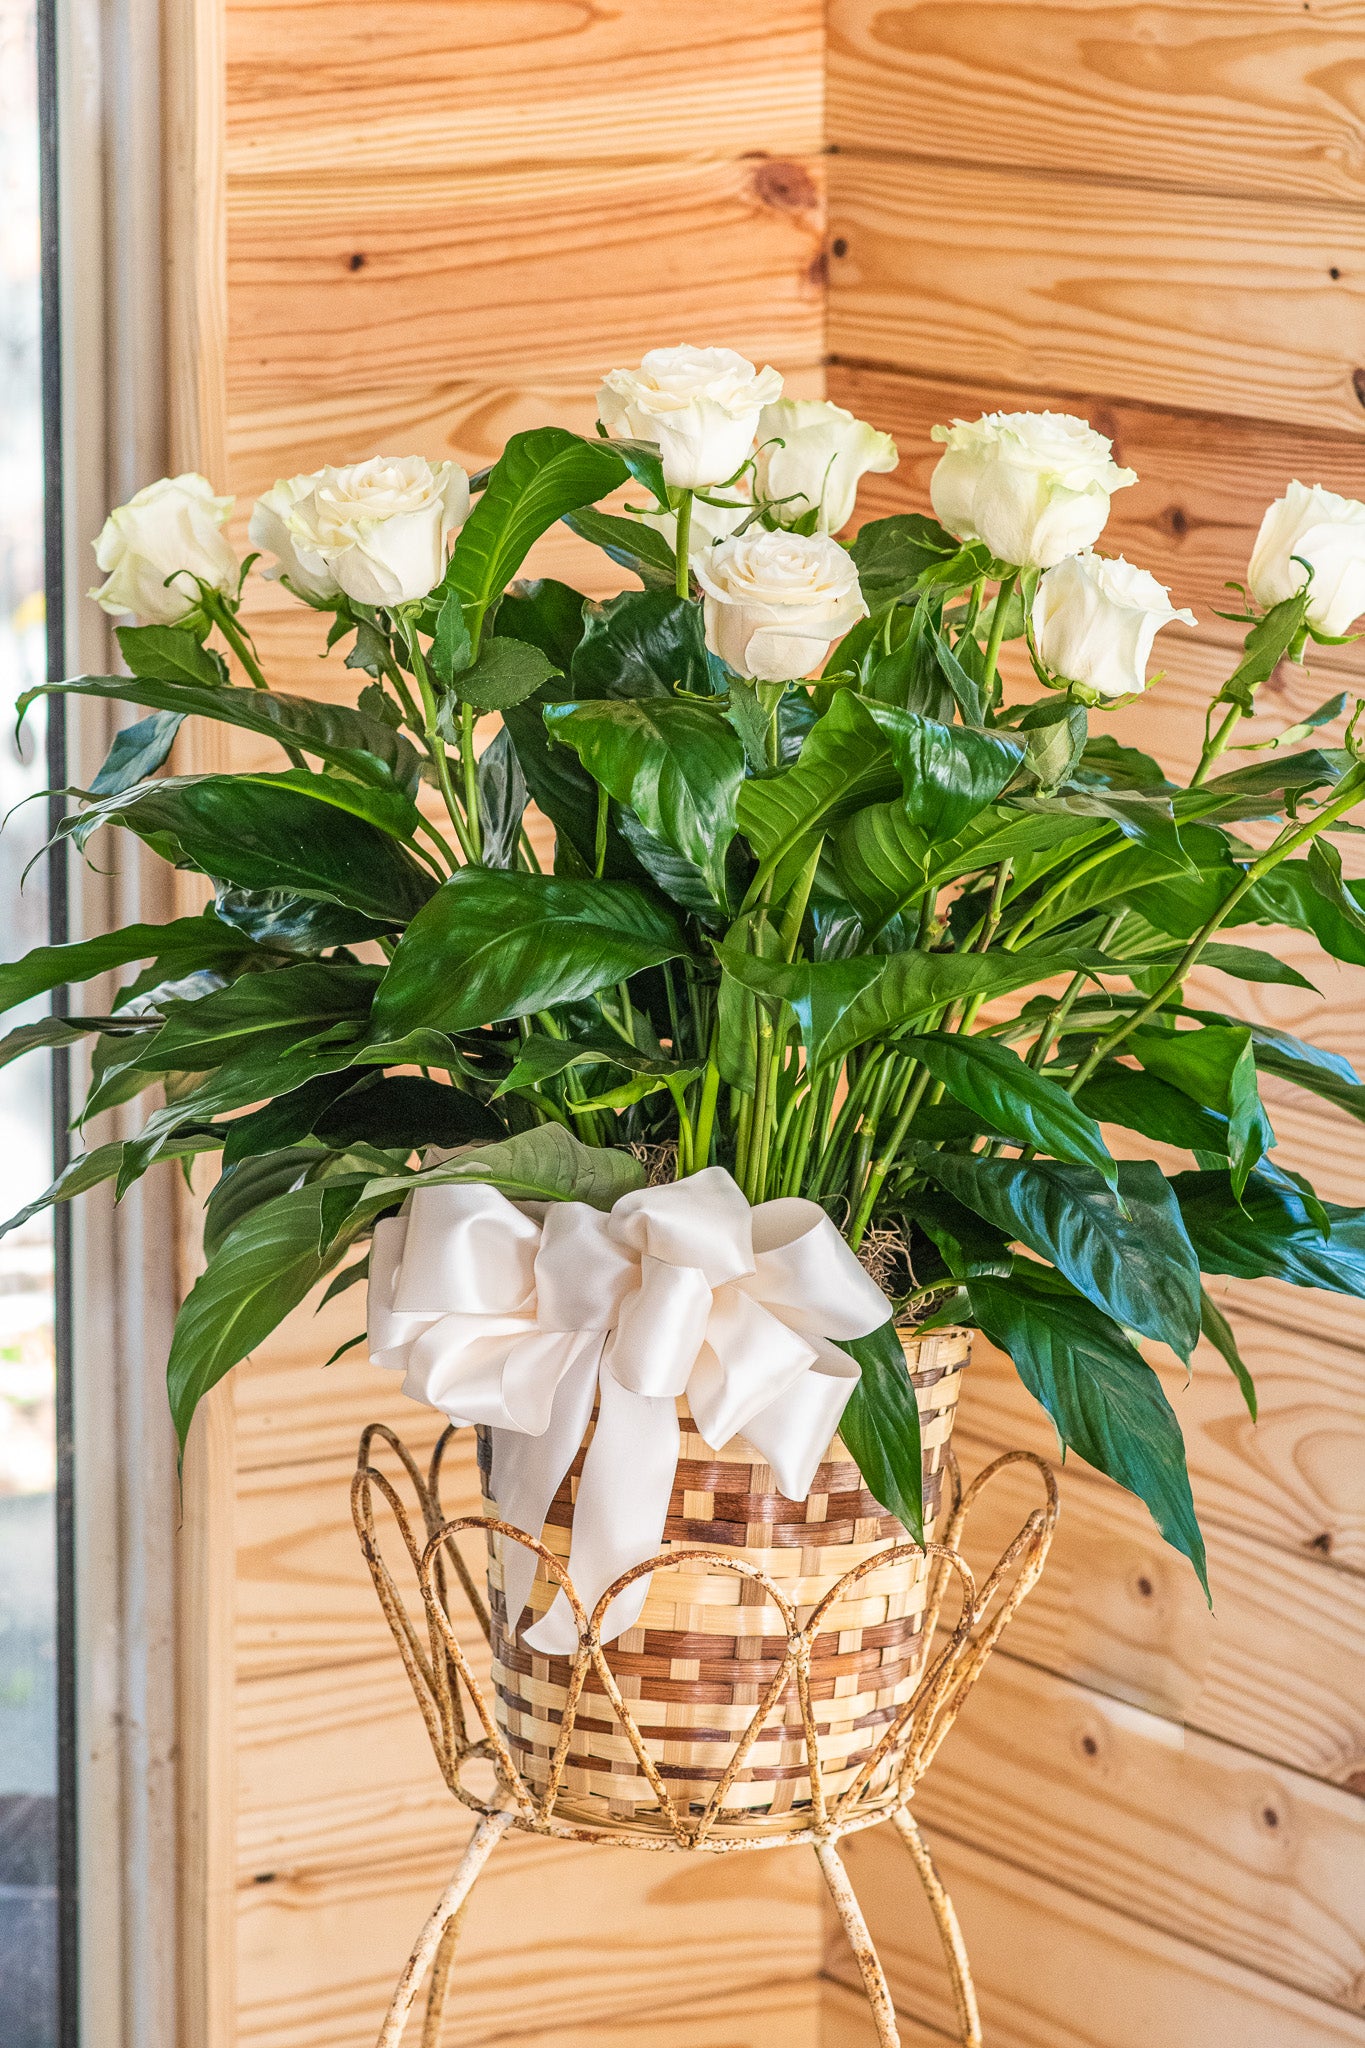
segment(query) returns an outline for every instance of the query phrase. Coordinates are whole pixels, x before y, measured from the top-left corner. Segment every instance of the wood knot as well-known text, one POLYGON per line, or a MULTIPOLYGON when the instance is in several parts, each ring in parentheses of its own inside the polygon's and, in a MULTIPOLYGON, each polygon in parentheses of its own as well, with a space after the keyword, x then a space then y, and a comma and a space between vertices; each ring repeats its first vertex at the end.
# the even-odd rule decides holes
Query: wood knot
POLYGON ((783 211, 798 212, 811 209, 818 205, 819 196, 815 183, 803 165, 789 160, 763 161, 753 172, 751 182, 756 197, 764 204, 783 211))
POLYGON ((365 266, 367 259, 363 252, 355 252, 349 256, 347 266, 352 273, 357 272, 365 266))
POLYGON ((1352 383, 1355 394, 1361 405, 1365 407, 1365 368, 1356 368, 1352 373, 1352 383))

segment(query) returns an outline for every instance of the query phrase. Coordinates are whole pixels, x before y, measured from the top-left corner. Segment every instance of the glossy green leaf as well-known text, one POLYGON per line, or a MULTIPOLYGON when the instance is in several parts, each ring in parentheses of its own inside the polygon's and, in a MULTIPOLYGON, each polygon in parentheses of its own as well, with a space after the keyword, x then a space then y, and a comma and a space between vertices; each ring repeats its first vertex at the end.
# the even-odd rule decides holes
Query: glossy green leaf
MULTIPOLYGON (((720 950, 724 990, 728 982, 735 992, 778 1000, 790 1007, 813 1065, 821 1065, 828 1059, 830 1042, 842 1029, 851 1008, 881 973, 883 961, 871 956, 826 961, 785 963, 772 957, 777 942, 770 926, 760 933, 749 931, 747 944, 743 926, 733 927, 720 950), (764 953, 751 950, 760 936, 764 943, 764 953)), ((745 1078, 733 1083, 742 1086, 749 1077, 751 1056, 737 1041, 752 1038, 753 1002, 734 1001, 729 1030, 723 1017, 722 1037, 729 1040, 729 1056, 723 1067, 728 1079, 741 1072, 745 1078)))
POLYGON ((541 648, 561 674, 568 676, 574 653, 584 632, 584 600, 580 592, 553 578, 517 580, 500 600, 491 628, 495 635, 512 637, 541 648))
POLYGON ((284 1147, 268 1155, 252 1156, 225 1165, 207 1200, 202 1233, 204 1255, 210 1259, 234 1229, 256 1210, 285 1193, 319 1176, 325 1165, 325 1155, 312 1146, 284 1147))
POLYGON ((711 692, 700 607, 668 590, 628 591, 602 603, 588 602, 584 607, 584 631, 570 668, 574 696, 578 698, 673 698, 675 686, 700 696, 711 692))
POLYGON ((171 1000, 162 1007, 166 1021, 138 1053, 133 1064, 145 1072, 203 1072, 244 1056, 285 1058, 325 1038, 329 1043, 360 1036, 383 970, 377 967, 308 961, 267 974, 243 975, 224 988, 194 1001, 171 1000))
POLYGON ((1195 1151, 1226 1153, 1229 1141, 1226 1117, 1196 1103, 1185 1092, 1149 1072, 1112 1061, 1102 1064, 1080 1089, 1076 1099, 1099 1121, 1117 1124, 1157 1142, 1195 1151))
POLYGON ((183 720, 181 713, 158 711, 117 731, 102 767, 90 784, 90 795, 101 796, 118 794, 151 776, 164 764, 170 753, 183 720))
POLYGON ((485 866, 507 869, 516 865, 520 831, 528 799, 527 786, 510 733, 503 726, 479 757, 477 775, 482 837, 482 856, 485 866))
POLYGON ((920 514, 898 514, 864 523, 850 545, 864 596, 871 607, 914 591, 926 571, 936 568, 959 555, 961 543, 930 517, 920 514))
POLYGON ((645 697, 553 705, 545 713, 548 729, 577 753, 585 768, 617 801, 628 806, 649 831, 666 842, 702 873, 711 896, 720 903, 727 901, 726 854, 736 828, 736 803, 744 775, 743 749, 716 706, 667 698, 645 697))
MULTIPOLYGON (((121 1141, 94 1148, 73 1158, 45 1191, 0 1225, 0 1237, 21 1226, 43 1210, 57 1203, 65 1202, 117 1176, 122 1165, 125 1147, 121 1141)), ((183 1157, 199 1152, 217 1149, 217 1140, 196 1133, 182 1136, 167 1148, 168 1155, 183 1157)))
POLYGON ((924 1543, 923 1459, 917 1397, 909 1374, 905 1353, 893 1321, 889 1320, 869 1336, 839 1344, 860 1366, 860 1376, 840 1421, 840 1434, 874 1498, 898 1519, 916 1543, 924 1543))
MULTIPOLYGON (((1365 965, 1365 931, 1361 930, 1356 917, 1318 888, 1307 860, 1288 859, 1281 862, 1255 885, 1237 907, 1237 921, 1282 925, 1311 932, 1328 955, 1354 965, 1365 965)), ((1344 885, 1359 911, 1362 885, 1353 883, 1344 885)))
POLYGON ((454 874, 414 919, 399 942, 375 1002, 371 1029, 376 1039, 423 1026, 454 1032, 580 1000, 684 950, 683 939, 674 921, 629 885, 468 868, 454 874))
POLYGON ((472 1146, 415 1176, 376 1179, 367 1185, 362 1215, 418 1187, 467 1182, 487 1183, 515 1201, 545 1200, 582 1202, 608 1212, 623 1195, 645 1185, 645 1169, 627 1150, 587 1147, 559 1124, 545 1124, 495 1144, 472 1146))
POLYGON ((1290 1081, 1328 1101, 1358 1119, 1365 1122, 1365 1088, 1351 1063, 1342 1056, 1329 1053, 1289 1034, 1267 1026, 1253 1024, 1250 1028, 1257 1069, 1290 1081))
POLYGON ((1255 692, 1272 674, 1304 629, 1312 584, 1306 579, 1303 589, 1273 607, 1252 627, 1245 639, 1243 657, 1214 700, 1237 704, 1249 716, 1254 710, 1255 692))
POLYGON ((474 649, 479 649, 488 612, 516 573, 533 543, 563 516, 605 496, 626 479, 627 466, 608 444, 588 442, 564 429, 551 426, 512 435, 491 473, 487 484, 458 535, 441 589, 460 596, 474 649))
POLYGON ((84 1022, 72 1023, 59 1016, 48 1016, 15 1028, 0 1038, 0 1070, 33 1050, 56 1049, 76 1043, 97 1027, 84 1022))
POLYGON ((924 1157, 924 1169, 956 1198, 1054 1264, 1073 1286, 1120 1324, 1166 1343, 1187 1361, 1200 1334, 1199 1267, 1170 1184, 1151 1161, 1121 1162, 1116 1191, 1096 1170, 1039 1159, 1027 1162, 940 1153, 924 1157))
POLYGON ((427 658, 431 672, 441 684, 449 687, 469 668, 473 658, 473 646, 459 593, 451 592, 443 600, 438 611, 427 658))
POLYGON ((622 517, 585 509, 564 516, 564 524, 585 540, 599 547, 615 562, 637 576, 645 587, 673 590, 675 581, 675 552, 662 532, 640 519, 622 517))
POLYGON ((874 939, 893 920, 917 908, 928 886, 928 870, 936 849, 922 829, 910 821, 904 802, 898 799, 889 803, 865 805, 839 827, 833 842, 833 860, 840 884, 860 916, 867 936, 874 939))
POLYGON ((1124 1050, 1137 1059, 1144 1068, 1177 1088, 1199 1106, 1228 1119, 1225 1144, 1231 1164, 1234 1186, 1239 1194, 1252 1168, 1275 1143, 1275 1135, 1259 1097, 1250 1029, 1232 1024, 1190 1031, 1137 1030, 1124 1043, 1124 1050))
POLYGON ((904 800, 908 818, 936 840, 951 838, 961 831, 977 814, 996 801, 1022 765, 1023 753, 1015 741, 1003 735, 947 726, 880 703, 871 707, 872 717, 886 739, 904 787, 904 800))
POLYGON ((1025 948, 1016 953, 944 954, 905 953, 886 956, 875 979, 852 1001, 823 1044, 822 1058, 838 1061, 866 1040, 888 1036, 908 1025, 919 1023, 949 1003, 979 996, 986 1001, 1070 970, 1073 957, 1059 950, 1025 948))
POLYGON ((243 889, 219 882, 215 888, 215 909, 219 920, 234 932, 253 940, 260 948, 307 957, 318 955, 333 947, 350 946, 385 936, 395 928, 398 918, 374 919, 338 903, 300 896, 282 889, 243 889))
POLYGON ((1245 1278, 1274 1277, 1296 1285, 1365 1297, 1365 1210, 1323 1203, 1332 1233, 1326 1243, 1303 1195, 1284 1178, 1273 1181, 1262 1172, 1252 1172, 1238 1202, 1229 1175, 1211 1170, 1176 1175, 1172 1184, 1203 1271, 1245 1278))
POLYGON ((888 743, 866 706, 851 691, 838 691, 827 713, 812 727, 798 761, 790 767, 745 784, 738 799, 738 821, 759 860, 759 871, 749 895, 753 899, 762 883, 771 877, 775 901, 781 901, 805 866, 818 840, 864 804, 884 801, 900 792, 901 779, 893 764, 888 743))
POLYGON ((0 966, 0 1012, 60 986, 80 984, 136 961, 157 959, 173 972, 182 973, 244 957, 255 950, 250 941, 212 916, 184 917, 164 925, 138 924, 72 944, 36 948, 18 961, 0 966))
POLYGON ((362 799, 408 804, 398 791, 369 790, 336 777, 293 774, 278 776, 244 774, 162 779, 91 807, 73 824, 72 835, 81 846, 101 825, 124 825, 176 866, 196 868, 220 881, 255 890, 279 889, 344 905, 387 926, 405 923, 431 894, 435 885, 387 829, 353 813, 351 804, 362 799))
POLYGON ((1201 1332, 1223 1358, 1234 1375, 1252 1420, 1258 1418, 1258 1400, 1253 1378, 1241 1356, 1232 1327, 1206 1291, 1201 1288, 1201 1332))
POLYGON ((967 1283, 973 1312, 987 1336, 1011 1357, 1024 1383, 1050 1415, 1063 1442, 1087 1462, 1145 1502, 1165 1540, 1191 1560, 1207 1595, 1206 1551, 1194 1511, 1180 1427, 1157 1376, 1115 1324, 1086 1301, 1048 1284, 1052 1276, 1019 1266, 1009 1280, 973 1279, 967 1283))
POLYGON ((319 1252, 325 1184, 312 1184, 279 1196, 247 1216, 216 1249, 182 1305, 176 1321, 167 1371, 171 1410, 182 1452, 198 1401, 277 1327, 335 1262, 319 1252))
POLYGON ((988 1037, 938 1032, 904 1039, 900 1049, 918 1060, 962 1104, 1021 1144, 1030 1145, 1061 1160, 1094 1167, 1113 1184, 1118 1170, 1094 1118, 1080 1107, 1056 1081, 1032 1070, 1014 1050, 988 1037))
POLYGON ((1104 791, 1064 788, 1046 796, 1020 799, 1021 808, 1060 811, 1073 817, 1103 819, 1117 826, 1124 837, 1148 850, 1172 868, 1186 874, 1194 873, 1194 864, 1181 839, 1168 794, 1142 791, 1104 791))
POLYGON ((343 704, 243 687, 144 676, 131 678, 85 677, 43 688, 63 694, 127 701, 179 716, 201 716, 277 740, 281 746, 296 747, 367 782, 392 783, 411 794, 418 786, 420 760, 411 744, 389 724, 343 704))

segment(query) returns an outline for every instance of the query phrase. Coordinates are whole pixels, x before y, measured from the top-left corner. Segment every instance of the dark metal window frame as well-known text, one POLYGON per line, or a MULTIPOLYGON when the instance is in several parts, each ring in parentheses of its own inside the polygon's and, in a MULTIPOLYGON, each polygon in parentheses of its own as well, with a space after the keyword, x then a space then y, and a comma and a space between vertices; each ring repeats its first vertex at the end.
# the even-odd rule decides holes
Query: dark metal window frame
MULTIPOLYGON (((56 1383, 56 1554, 57 1728, 58 2040, 61 2048, 79 2048, 79 1881, 77 1791, 76 1657, 71 1218, 65 1204, 54 1210, 54 1322, 56 1383)), ((37 0, 41 253, 41 350, 44 471, 44 551, 47 673, 52 680, 66 674, 60 271, 58 228, 59 185, 56 0, 37 0)), ((61 699, 48 699, 47 756, 50 832, 54 832, 66 808, 61 792, 68 782, 65 720, 61 699)), ((59 1172, 68 1160, 71 1089, 69 1052, 58 1048, 51 1054, 54 1169, 59 1172)), ((49 933, 51 944, 65 944, 69 931, 69 876, 64 842, 57 842, 48 855, 49 933)), ((54 1010, 65 1007, 65 991, 56 992, 54 1010)))

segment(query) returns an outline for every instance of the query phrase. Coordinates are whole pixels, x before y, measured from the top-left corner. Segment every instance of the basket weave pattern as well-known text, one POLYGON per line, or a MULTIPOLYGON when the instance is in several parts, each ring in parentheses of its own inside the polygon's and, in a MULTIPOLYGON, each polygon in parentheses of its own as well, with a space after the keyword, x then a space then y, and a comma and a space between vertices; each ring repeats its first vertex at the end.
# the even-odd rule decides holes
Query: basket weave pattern
MULTIPOLYGON (((788 1654, 789 1625, 762 1581, 775 1583, 803 1625, 843 1576, 858 1566, 869 1566, 824 1616, 812 1646, 808 1689, 825 1792, 832 1800, 851 1787, 916 1688, 923 1667, 929 1570, 925 1555, 907 1550, 903 1528, 868 1493, 850 1453, 836 1436, 804 1503, 777 1493, 771 1470, 741 1438, 717 1453, 704 1444, 681 1401, 682 1444, 662 1552, 707 1551, 655 1574, 639 1622, 609 1647, 608 1662, 648 1753, 680 1814, 704 1810, 788 1654), (732 1559, 761 1573, 763 1580, 721 1562, 732 1559), (869 1561, 898 1551, 880 1571, 869 1561)), ((556 1589, 542 1564, 515 1636, 509 1634, 502 1588, 503 1539, 490 1533, 488 1583, 495 1716, 526 1786, 539 1793, 549 1786, 574 1685, 574 1660, 533 1653, 522 1638, 551 1604, 556 1589)), ((647 1824, 659 1801, 596 1669, 584 1680, 552 1810, 565 1821, 647 1824)), ((779 1833, 809 1824, 812 1787, 804 1718, 795 1678, 790 1676, 726 1792, 726 1810, 750 1832, 779 1833)), ((942 1497, 945 1458, 969 1337, 955 1330, 904 1341, 921 1417, 927 1537, 931 1540, 942 1497)), ((585 1443, 549 1510, 541 1543, 557 1559, 566 1560, 585 1443)), ((885 1753, 861 1792, 859 1802, 894 1796, 895 1756, 885 1753)), ((487 1491, 489 1444, 481 1432, 480 1467, 487 1491)))

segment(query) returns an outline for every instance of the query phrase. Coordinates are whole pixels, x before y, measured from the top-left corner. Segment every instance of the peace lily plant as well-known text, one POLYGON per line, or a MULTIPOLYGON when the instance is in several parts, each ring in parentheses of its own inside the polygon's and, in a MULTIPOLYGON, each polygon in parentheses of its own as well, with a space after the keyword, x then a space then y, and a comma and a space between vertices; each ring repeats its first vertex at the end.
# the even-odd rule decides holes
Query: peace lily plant
POLYGON ((840 1426, 873 1491, 913 1532, 922 1529, 918 1421, 895 1328, 969 1324, 1005 1348, 1067 1445, 1145 1500, 1165 1536, 1205 1571, 1178 1425, 1139 1338, 1188 1360, 1202 1331, 1228 1361, 1254 1414, 1252 1383, 1200 1275, 1261 1276, 1365 1295, 1365 1211, 1332 1206, 1278 1165, 1258 1077, 1274 1074, 1365 1120, 1365 1088, 1345 1060, 1189 997, 1196 964, 1243 982, 1307 983, 1244 935, 1255 924, 1301 928, 1337 959, 1365 963, 1365 892, 1344 878, 1338 842, 1365 790, 1358 706, 1339 747, 1313 737, 1348 708, 1340 695, 1273 740, 1239 750, 1239 729, 1277 663, 1344 634, 1365 605, 1365 506, 1295 483, 1266 515, 1238 606, 1246 647, 1210 706, 1202 755, 1189 784, 1105 730, 1104 713, 1142 694, 1156 633, 1195 622, 1146 571, 1098 551, 1112 494, 1136 480, 1082 420, 1010 413, 940 428, 934 512, 873 520, 842 544, 860 475, 894 466, 894 444, 835 405, 782 399, 780 378, 727 350, 675 348, 605 378, 595 439, 551 426, 515 435, 490 471, 381 459, 279 482, 254 508, 245 563, 224 535, 231 505, 196 475, 159 481, 112 515, 95 549, 128 671, 48 687, 143 706, 60 831, 80 849, 114 825, 208 883, 204 912, 35 953, 3 970, 4 1003, 132 968, 107 1010, 20 1026, 4 1053, 89 1040, 90 1086, 80 1123, 161 1086, 139 1136, 82 1153, 41 1200, 56 1203, 110 1179, 120 1195, 157 1160, 222 1155, 203 1225, 207 1264, 179 1314, 168 1378, 182 1441, 199 1399, 329 1273, 329 1296, 366 1281, 366 1241, 419 1190, 478 1182, 520 1202, 611 1207, 632 1190, 724 1168, 751 1204, 799 1195, 821 1207, 887 1294, 883 1327, 843 1345, 861 1370, 840 1426), (243 584, 262 556, 364 686, 313 698, 271 689, 242 613, 243 584), (607 553, 639 586, 599 603, 552 579, 516 580, 531 544, 558 520, 607 553), (227 774, 162 773, 184 718, 211 718, 278 742, 278 768, 227 774), (554 868, 544 872, 525 822, 531 804, 554 826, 554 868), (1043 687, 1006 694, 999 661, 1006 642, 1043 687), (1142 1155, 1144 1141, 1188 1155, 1178 1172, 1142 1155))

